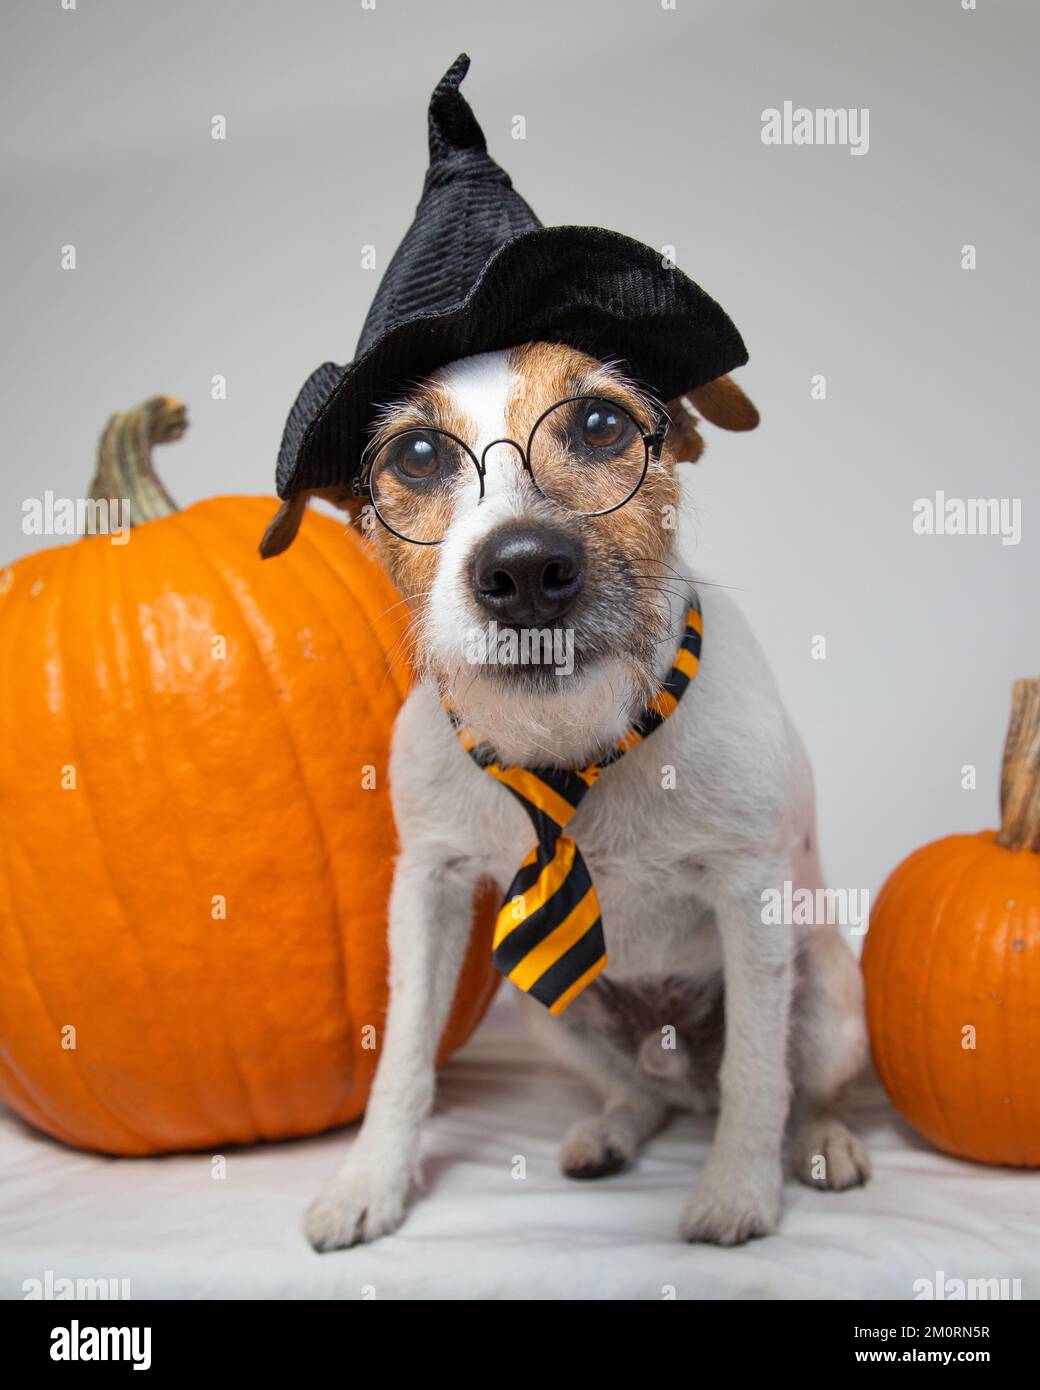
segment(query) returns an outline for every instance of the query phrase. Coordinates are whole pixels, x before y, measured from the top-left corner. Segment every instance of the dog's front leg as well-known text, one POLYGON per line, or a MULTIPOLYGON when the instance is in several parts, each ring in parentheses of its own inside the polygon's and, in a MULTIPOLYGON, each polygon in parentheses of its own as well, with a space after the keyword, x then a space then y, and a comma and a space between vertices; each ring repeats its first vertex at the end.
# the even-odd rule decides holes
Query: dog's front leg
POLYGON ((773 1232, 779 1217, 782 1181, 781 1150, 790 1094, 786 1056, 794 958, 791 927, 763 923, 761 890, 745 886, 741 892, 722 891, 715 899, 725 982, 725 1042, 720 1077, 720 1111, 714 1142, 679 1228, 684 1239, 731 1245, 773 1232))
POLYGON ((379 1063, 362 1126, 345 1163, 306 1212, 305 1231, 315 1250, 326 1251, 373 1239, 396 1229, 402 1220, 417 1155, 421 1125, 433 1101, 436 1054, 454 996, 471 929, 473 896, 477 874, 469 861, 447 858, 432 850, 404 851, 396 866, 389 911, 390 999, 379 1063))

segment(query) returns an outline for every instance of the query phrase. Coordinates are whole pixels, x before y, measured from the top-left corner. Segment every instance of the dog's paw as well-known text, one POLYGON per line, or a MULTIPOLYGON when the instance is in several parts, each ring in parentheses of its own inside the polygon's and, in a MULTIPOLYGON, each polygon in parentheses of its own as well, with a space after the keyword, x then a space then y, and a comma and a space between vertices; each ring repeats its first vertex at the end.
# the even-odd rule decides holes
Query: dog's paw
POLYGON ((781 1185, 778 1173, 777 1180, 758 1185, 740 1177, 706 1171, 702 1175, 687 1204, 680 1223, 680 1237, 687 1242, 703 1242, 729 1246, 742 1244, 755 1237, 767 1236, 775 1230, 779 1220, 781 1185))
POLYGON ((821 1116, 808 1122, 797 1134, 794 1164, 795 1173, 801 1181, 814 1188, 838 1191, 865 1184, 871 1176, 870 1159, 862 1143, 837 1116, 821 1116))
POLYGON ((565 1176, 576 1179, 592 1179, 612 1175, 624 1168, 634 1156, 629 1139, 620 1125, 612 1125, 610 1115, 598 1115, 580 1121, 573 1125, 564 1138, 560 1153, 560 1167, 565 1176))
POLYGON ((327 1185, 306 1211, 304 1222, 304 1231, 312 1247, 320 1253, 371 1241, 396 1230, 403 1221, 409 1185, 407 1177, 383 1173, 365 1166, 355 1166, 348 1163, 327 1185))

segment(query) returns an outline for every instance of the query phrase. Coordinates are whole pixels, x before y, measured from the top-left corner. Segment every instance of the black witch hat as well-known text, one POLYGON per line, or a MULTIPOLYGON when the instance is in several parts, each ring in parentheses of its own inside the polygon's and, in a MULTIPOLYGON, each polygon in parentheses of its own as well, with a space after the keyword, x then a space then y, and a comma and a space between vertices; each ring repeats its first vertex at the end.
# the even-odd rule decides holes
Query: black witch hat
POLYGON ((461 54, 436 86, 429 107, 429 165, 415 219, 386 270, 364 324, 352 364, 323 364, 305 382, 287 420, 278 459, 277 492, 285 500, 306 490, 349 486, 355 477, 374 411, 420 378, 455 359, 533 341, 557 341, 621 363, 631 376, 666 402, 746 363, 747 353, 738 331, 720 306, 654 249, 608 229, 570 226, 544 227, 487 151, 484 136, 459 87, 470 61, 461 54))

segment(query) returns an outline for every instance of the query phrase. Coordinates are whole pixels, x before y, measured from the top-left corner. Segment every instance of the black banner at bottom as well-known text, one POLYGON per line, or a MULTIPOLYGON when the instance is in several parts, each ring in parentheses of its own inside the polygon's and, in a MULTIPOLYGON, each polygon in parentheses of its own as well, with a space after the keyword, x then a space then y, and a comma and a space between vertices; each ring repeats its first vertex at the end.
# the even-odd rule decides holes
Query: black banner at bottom
MULTIPOLYGON (((108 1377, 123 1373, 160 1380, 198 1373, 274 1373, 308 1368, 323 1377, 335 1366, 339 1375, 356 1366, 355 1357, 370 1370, 373 1355, 386 1359, 386 1370, 394 1371, 387 1331, 406 1335, 412 1329, 428 1340, 409 1343, 407 1362, 413 1367, 416 1354, 439 1358, 447 1339, 471 1336, 469 1315, 464 1326, 450 1301, 434 1307, 376 1300, 345 1305, 342 1302, 14 1302, 0 1306, 0 1342, 6 1363, 26 1375, 72 1380, 102 1370, 108 1377), (380 1339, 366 1345, 357 1336, 374 1333, 380 1339)), ((1019 1302, 703 1302, 699 1307, 656 1311, 653 1325, 642 1322, 643 1316, 617 1307, 610 1314, 612 1333, 622 1316, 637 1316, 639 1329, 670 1330, 696 1336, 695 1353, 689 1343, 661 1342, 652 1354, 655 1370, 675 1359, 677 1366, 707 1353, 725 1359, 735 1372, 764 1368, 796 1376, 800 1372, 893 1365, 994 1366, 1007 1372, 1026 1356, 1035 1326, 1030 1305, 1019 1302)), ((618 1343, 601 1335, 583 1340, 590 1365, 611 1357, 618 1343)), ((486 1332, 498 1321, 492 1309, 481 1315, 486 1332)), ((552 1326, 553 1314, 546 1303, 540 1316, 552 1326)), ((598 1318, 592 1307, 586 1315, 591 1331, 598 1318)))

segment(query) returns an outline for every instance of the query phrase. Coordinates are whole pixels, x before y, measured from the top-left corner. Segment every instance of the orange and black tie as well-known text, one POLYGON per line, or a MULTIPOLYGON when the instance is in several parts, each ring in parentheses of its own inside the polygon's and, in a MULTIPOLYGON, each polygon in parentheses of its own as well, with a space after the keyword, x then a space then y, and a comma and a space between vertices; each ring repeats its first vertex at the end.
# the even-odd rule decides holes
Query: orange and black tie
POLYGON ((685 630, 669 675, 653 701, 604 759, 581 770, 508 767, 488 759, 487 747, 478 746, 468 731, 455 724, 459 739, 476 762, 519 800, 533 823, 538 841, 517 872, 496 919, 492 957, 499 971, 558 1016, 606 967, 607 957, 598 897, 580 850, 564 830, 601 771, 645 739, 672 713, 699 668, 703 624, 699 601, 693 593, 685 630))

